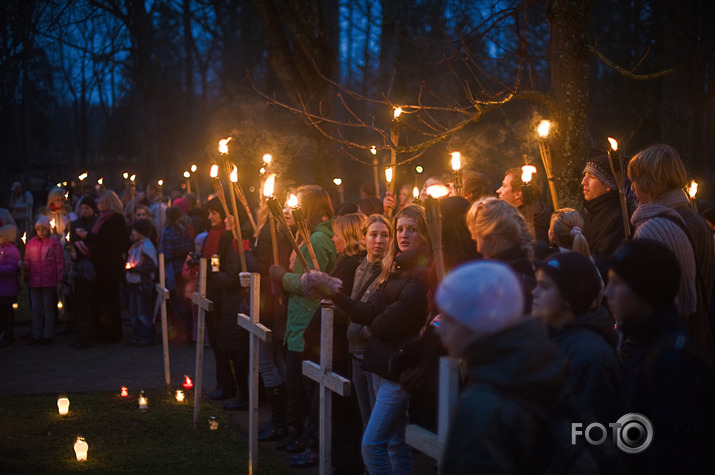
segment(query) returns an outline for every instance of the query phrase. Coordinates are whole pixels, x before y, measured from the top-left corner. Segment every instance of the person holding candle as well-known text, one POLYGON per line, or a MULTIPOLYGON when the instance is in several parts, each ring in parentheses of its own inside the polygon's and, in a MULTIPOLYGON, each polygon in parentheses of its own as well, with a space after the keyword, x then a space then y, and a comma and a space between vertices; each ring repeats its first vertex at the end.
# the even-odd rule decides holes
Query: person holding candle
POLYGON ((36 222, 35 227, 37 234, 27 244, 25 251, 25 270, 29 281, 32 321, 32 344, 39 344, 46 345, 53 342, 55 331, 55 317, 57 293, 57 289, 65 275, 66 269, 64 249, 58 239, 51 235, 50 219, 42 215, 36 222))
POLYGON ((70 229, 70 223, 76 219, 75 213, 71 211, 65 197, 67 193, 65 189, 61 188, 53 188, 48 195, 47 206, 40 210, 40 214, 49 218, 54 225, 52 232, 60 241, 63 246, 70 229))
MULTIPOLYGON (((320 298, 309 298, 304 296, 300 280, 302 274, 308 271, 298 258, 292 264, 291 272, 287 272, 280 266, 272 266, 269 271, 272 282, 279 286, 288 293, 287 322, 284 340, 287 347, 286 362, 286 386, 294 404, 294 430, 290 435, 278 442, 277 448, 293 452, 303 452, 307 446, 307 436, 305 424, 309 422, 309 400, 303 384, 302 363, 304 356, 304 332, 319 304, 320 298)), ((304 185, 297 189, 298 202, 302 210, 306 224, 310 232, 309 239, 314 251, 321 271, 330 273, 335 267, 338 260, 333 239, 332 222, 333 210, 329 194, 318 185, 304 185)), ((313 263, 305 241, 301 247, 301 252, 308 262, 313 263)), ((285 211, 291 213, 290 206, 285 211)))
MULTIPOLYGON (((537 176, 532 176, 531 184, 534 213, 534 222, 535 240, 548 243, 548 231, 550 222, 550 218, 553 211, 550 206, 545 205, 540 199, 542 192, 542 186, 537 176)), ((503 200, 517 209, 523 216, 524 210, 522 170, 521 168, 510 168, 505 173, 501 187, 495 192, 499 195, 499 199, 503 200)))
POLYGON ((20 284, 19 280, 20 270, 19 266, 21 259, 19 251, 15 244, 17 237, 17 227, 12 224, 6 224, 0 227, 0 348, 7 346, 15 341, 14 334, 14 317, 13 304, 17 299, 20 289, 20 284))
POLYGON ((683 191, 688 182, 686 170, 676 149, 668 145, 658 144, 649 147, 637 153, 628 164, 628 174, 639 204, 631 219, 636 228, 634 236, 654 239, 666 244, 675 252, 682 267, 683 277, 678 298, 678 305, 686 326, 708 358, 715 363, 715 348, 709 314, 714 268, 714 252, 711 233, 704 219, 691 209, 687 197, 683 191))
POLYGON ((129 341, 133 346, 147 346, 154 343, 153 311, 152 299, 154 288, 154 279, 156 274, 158 263, 157 251, 150 238, 152 223, 147 220, 137 220, 132 225, 131 237, 134 242, 129 250, 125 267, 129 298, 129 314, 133 329, 132 336, 129 341))

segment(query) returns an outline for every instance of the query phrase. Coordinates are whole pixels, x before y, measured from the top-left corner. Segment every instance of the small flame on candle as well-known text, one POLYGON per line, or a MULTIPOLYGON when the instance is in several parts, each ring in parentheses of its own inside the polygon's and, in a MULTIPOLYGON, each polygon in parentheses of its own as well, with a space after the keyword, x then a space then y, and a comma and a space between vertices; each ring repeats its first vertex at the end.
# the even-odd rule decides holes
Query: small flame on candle
POLYGON ((412 194, 414 199, 418 199, 420 194, 420 191, 418 187, 416 185, 414 188, 413 186, 412 194))
POLYGON ((389 167, 385 169, 385 175, 387 183, 391 183, 393 178, 393 171, 392 167, 389 167))
POLYGON ((134 174, 132 174, 129 179, 130 179, 131 182, 134 182, 136 178, 136 175, 134 174))
POLYGON ((128 397, 129 393, 128 392, 128 388, 123 386, 121 387, 120 396, 123 397, 128 397))
POLYGON ((460 152, 456 151, 451 153, 451 166, 454 171, 457 171, 461 169, 461 156, 460 152))
POLYGON ((183 384, 181 385, 187 390, 193 388, 193 382, 189 376, 187 375, 185 375, 183 384))
POLYGON ((188 171, 184 171, 183 176, 188 179, 189 177, 190 179, 190 172, 188 171))
POLYGON ((218 166, 217 164, 213 164, 210 169, 210 177, 215 179, 216 178, 218 177, 218 166))
POLYGON ((539 124, 537 128, 537 132, 540 137, 544 138, 548 136, 550 130, 551 124, 551 122, 547 120, 542 120, 539 124))
POLYGON ((340 178, 335 178, 334 177, 333 182, 336 186, 340 186, 342 183, 342 179, 340 178))
POLYGON ((25 232, 22 237, 21 240, 24 243, 22 244, 26 244, 26 235, 27 233, 25 232))
POLYGON ((87 460, 88 445, 83 437, 77 437, 73 447, 75 452, 77 461, 82 462, 88 461, 87 460))
POLYGON ((104 184, 103 183, 103 179, 104 178, 100 177, 97 182, 100 185, 104 184))
POLYGON ((70 240, 70 234, 69 230, 68 230, 65 236, 66 241, 69 242, 70 240))
POLYGON ((401 107, 396 107, 393 112, 393 115, 394 119, 400 118, 399 117, 403 111, 401 107))
POLYGON ((63 183, 62 181, 62 186, 67 186, 67 182, 65 180, 63 183))
POLYGON ((160 179, 157 181, 157 185, 161 187, 162 186, 164 185, 164 180, 160 179))
POLYGON ((230 181, 234 183, 236 183, 238 180, 238 176, 237 167, 234 165, 230 174, 230 181))
POLYGON ((54 218, 50 220, 50 225, 53 230, 56 228, 56 222, 54 218))
POLYGON ((614 139, 610 137, 608 137, 608 140, 611 146, 611 148, 613 151, 617 151, 618 149, 618 142, 614 139))
POLYGON ((190 170, 193 174, 194 173, 197 171, 197 166, 196 164, 192 164, 190 168, 190 170))
POLYGON ((690 199, 695 199, 698 189, 698 183, 694 180, 692 180, 690 185, 688 189, 688 193, 690 197, 690 199))
POLYGON ((289 196, 289 198, 286 204, 291 207, 294 208, 298 206, 298 199, 296 195, 291 193, 289 196))
POLYGON ((272 159, 272 155, 270 154, 264 154, 262 158, 263 162, 263 163, 267 165, 271 163, 272 159))
POLYGON ((221 154, 226 154, 229 152, 228 145, 228 143, 233 139, 230 137, 226 138, 219 141, 219 144, 218 149, 221 154))
POLYGON ((185 398, 185 396, 182 390, 177 390, 176 393, 175 397, 178 402, 183 402, 185 398))
POLYGON ((376 155, 377 153, 376 146, 372 145, 370 150, 371 154, 376 155))
POLYGON ((537 170, 534 166, 530 165, 526 165, 522 167, 522 174, 521 178, 523 183, 527 183, 531 182, 532 178, 532 175, 536 173, 538 171, 537 170))
POLYGON ((275 182, 276 176, 274 173, 270 173, 272 174, 268 175, 265 181, 263 189, 263 196, 267 198, 271 197, 273 195, 274 191, 275 182))
POLYGON ((84 172, 78 176, 79 180, 82 181, 88 177, 88 173, 86 172, 84 172))
POLYGON ((12 305, 13 310, 14 309, 18 309, 19 307, 18 303, 16 302, 15 301, 12 305))
POLYGON ((64 196, 66 200, 67 199, 69 198, 69 192, 70 191, 66 192, 64 196))
POLYGON ((449 188, 443 185, 436 184, 438 185, 432 185, 427 188, 426 193, 430 196, 435 199, 440 198, 449 194, 449 188))
POLYGON ((129 178, 129 174, 126 172, 124 172, 123 175, 122 175, 125 180, 129 178))
POLYGON ((62 301, 58 301, 57 306, 57 308, 61 310, 63 308, 63 304, 62 301))
POLYGON ((132 268, 132 267, 131 263, 127 262, 125 265, 125 269, 127 269, 127 270, 132 268))

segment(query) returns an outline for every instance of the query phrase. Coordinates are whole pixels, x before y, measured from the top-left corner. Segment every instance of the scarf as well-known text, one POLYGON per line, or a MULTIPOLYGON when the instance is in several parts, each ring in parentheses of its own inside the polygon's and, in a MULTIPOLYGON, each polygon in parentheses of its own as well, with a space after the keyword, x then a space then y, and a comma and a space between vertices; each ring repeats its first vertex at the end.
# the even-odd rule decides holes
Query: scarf
POLYGON ((114 215, 117 213, 113 210, 109 209, 101 212, 97 220, 92 228, 91 232, 95 234, 98 233, 102 225, 114 215))

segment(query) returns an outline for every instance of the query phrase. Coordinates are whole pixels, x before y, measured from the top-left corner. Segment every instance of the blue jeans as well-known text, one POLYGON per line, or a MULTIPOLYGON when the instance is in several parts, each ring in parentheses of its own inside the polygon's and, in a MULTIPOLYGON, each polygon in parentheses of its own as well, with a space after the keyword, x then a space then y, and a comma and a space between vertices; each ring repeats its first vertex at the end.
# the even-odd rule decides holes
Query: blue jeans
POLYGON ((374 374, 366 371, 362 369, 362 360, 352 355, 352 382, 360 411, 363 424, 363 432, 367 426, 375 403, 375 391, 373 385, 373 380, 374 374))
POLYGON ((42 338, 53 338, 55 331, 55 314, 57 302, 57 288, 54 286, 50 287, 30 287, 32 326, 32 335, 33 339, 38 340, 42 338))
POLYGON ((286 367, 281 348, 280 342, 269 342, 259 341, 259 371, 264 382, 265 387, 270 388, 277 387, 284 383, 286 367))
POLYGON ((408 420, 407 411, 407 406, 410 396, 397 382, 391 381, 373 374, 376 393, 376 400, 362 440, 362 455, 366 468, 371 475, 393 474, 411 474, 412 452, 411 447, 405 443, 405 433, 408 420))
POLYGON ((133 331, 133 339, 141 343, 152 343, 154 339, 154 327, 152 321, 153 308, 152 301, 152 297, 154 284, 150 281, 137 284, 131 283, 128 284, 129 303, 129 313, 133 331))

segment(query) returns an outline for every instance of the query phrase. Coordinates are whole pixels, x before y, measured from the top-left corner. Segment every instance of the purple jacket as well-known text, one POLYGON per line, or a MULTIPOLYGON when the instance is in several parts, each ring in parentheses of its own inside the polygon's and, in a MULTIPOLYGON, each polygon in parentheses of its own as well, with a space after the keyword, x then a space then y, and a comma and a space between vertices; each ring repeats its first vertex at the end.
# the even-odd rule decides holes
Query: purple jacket
POLYGON ((19 293, 20 288, 19 281, 19 269, 20 255, 18 249, 14 244, 7 242, 0 244, 0 296, 5 297, 16 297, 19 293))
POLYGON ((29 286, 34 288, 45 287, 55 287, 61 282, 64 277, 65 271, 65 260, 63 247, 57 239, 52 237, 42 240, 36 236, 28 242, 25 252, 25 267, 26 271, 29 276, 29 286))

